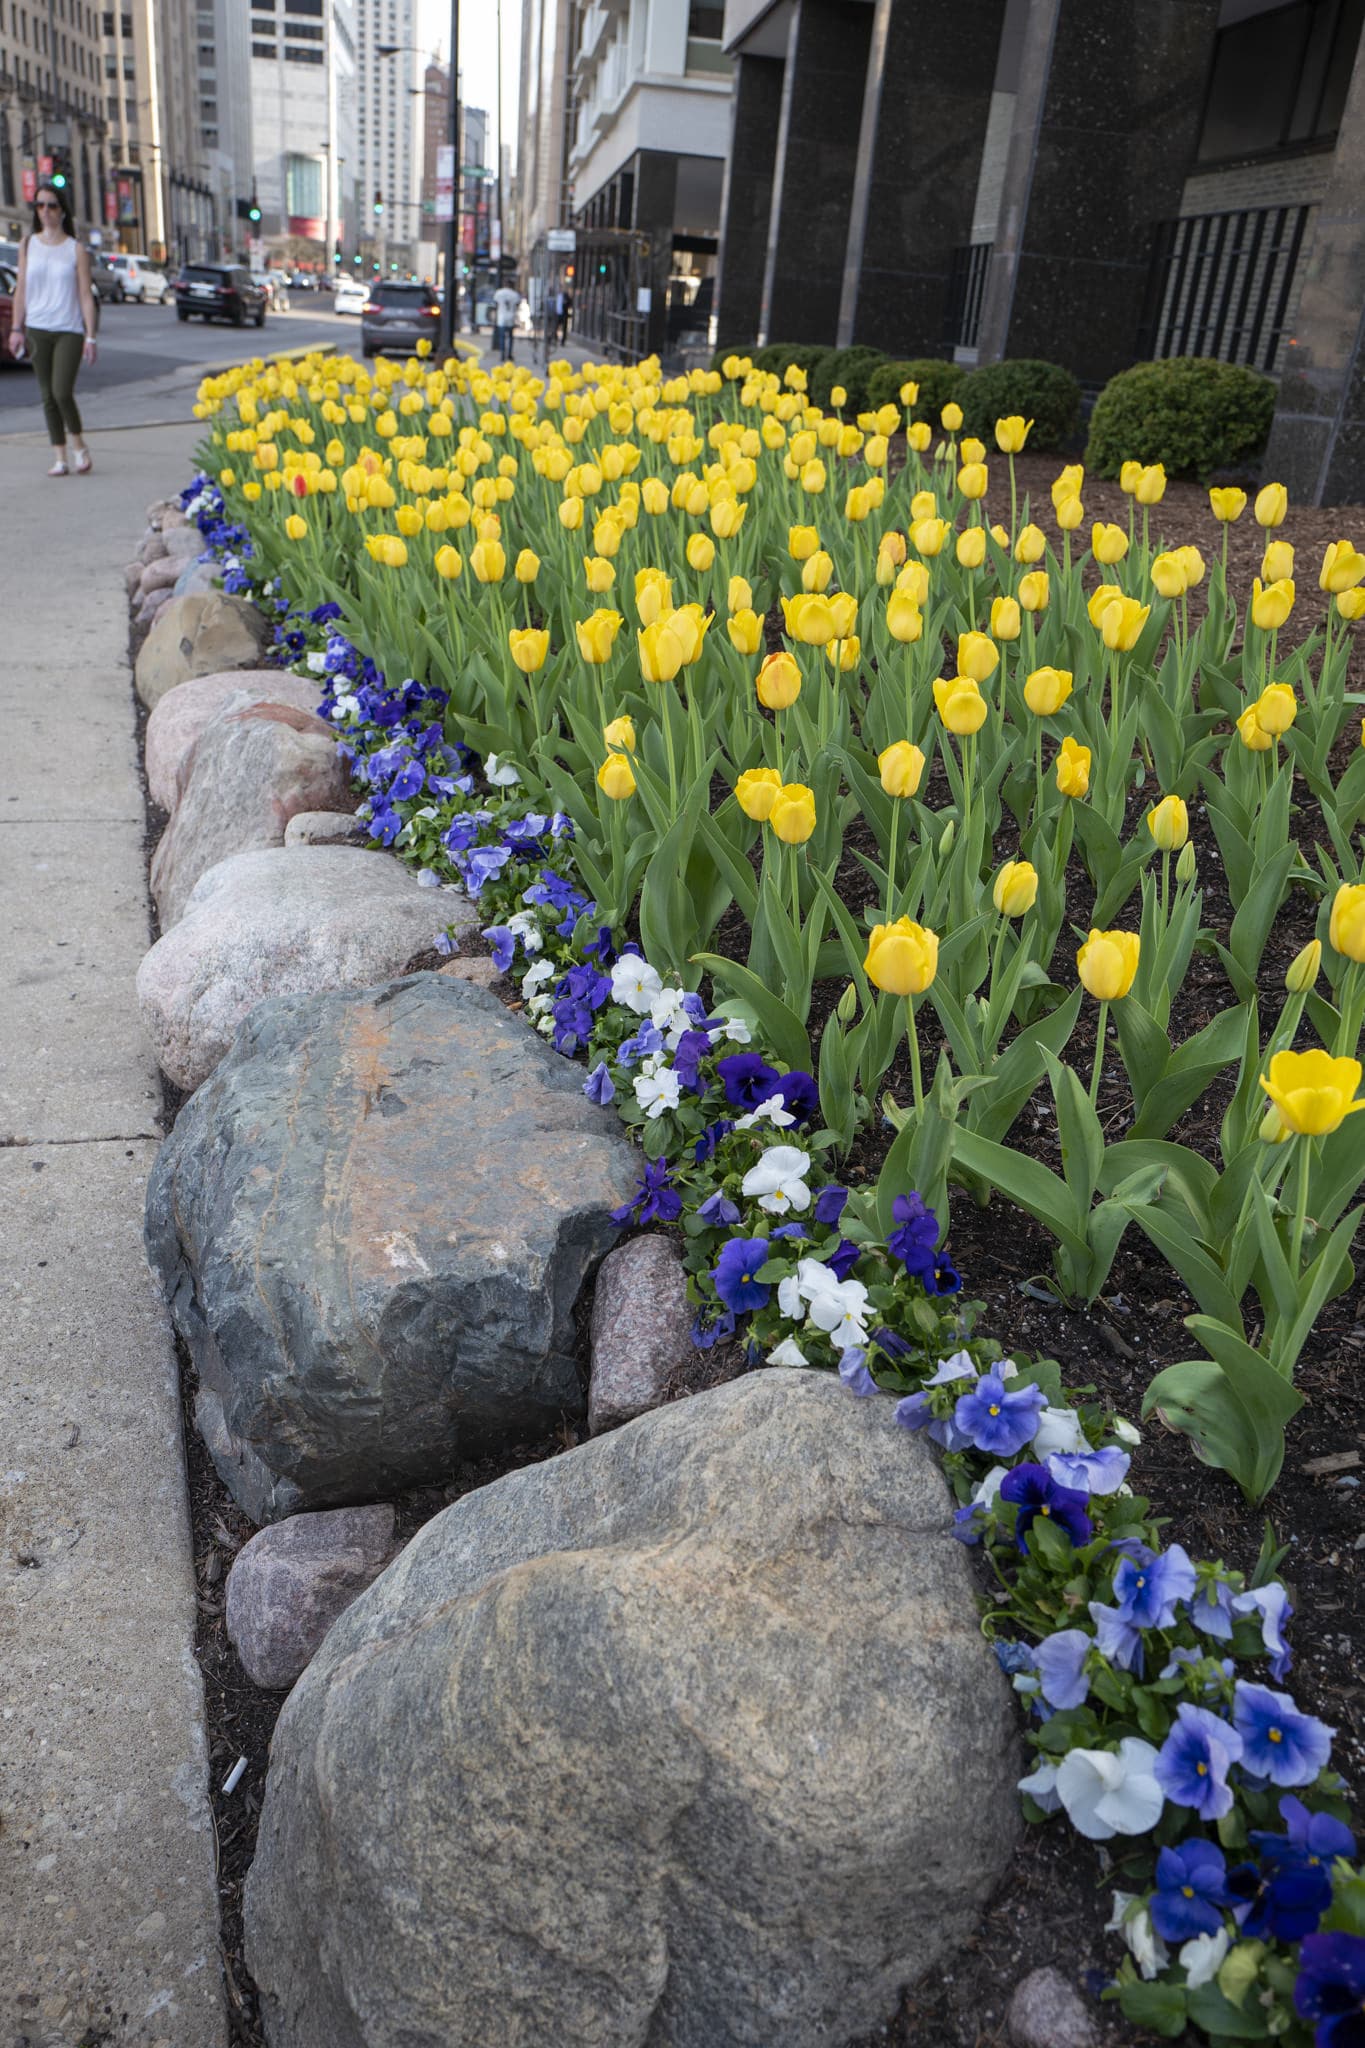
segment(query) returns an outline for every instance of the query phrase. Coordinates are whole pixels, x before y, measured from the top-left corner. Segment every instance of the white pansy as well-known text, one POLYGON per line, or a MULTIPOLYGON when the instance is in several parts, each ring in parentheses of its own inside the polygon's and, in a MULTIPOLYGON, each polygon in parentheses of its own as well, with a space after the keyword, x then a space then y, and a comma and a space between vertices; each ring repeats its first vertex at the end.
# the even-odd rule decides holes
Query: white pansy
POLYGON ((799 1148, 791 1146, 776 1146, 768 1149, 746 1175, 741 1185, 741 1192, 747 1197, 757 1197, 760 1206, 765 1212, 781 1216, 793 1211, 803 1211, 810 1205, 811 1195, 804 1178, 810 1167, 809 1157, 799 1148))
POLYGON ((1131 1422, 1121 1417, 1115 1417, 1112 1422, 1113 1432, 1120 1442, 1133 1449, 1142 1443, 1141 1432, 1131 1422))
POLYGON ((994 1368, 996 1374, 1002 1381, 1007 1382, 1018 1376, 1019 1369, 1015 1361, 1007 1358, 999 1361, 994 1368))
POLYGON ((1133 1956, 1143 1978, 1150 1981, 1169 1964, 1169 1953, 1164 1942, 1156 1935, 1146 1906, 1138 1907, 1138 1895, 1117 1891, 1113 1893, 1114 1909, 1106 1928, 1108 1932, 1119 1931, 1133 1956))
POLYGON ((924 1382, 926 1386, 942 1385, 964 1380, 975 1381, 978 1376, 976 1367, 966 1350, 960 1350, 940 1360, 934 1373, 924 1382))
POLYGON ((684 1006, 684 991, 674 987, 663 987, 653 1000, 650 1009, 650 1022, 664 1034, 670 1050, 675 1050, 684 1032, 692 1028, 692 1021, 684 1006))
POLYGON ((793 1338, 789 1337, 780 1341, 767 1356, 767 1363, 771 1365, 784 1366, 803 1366, 807 1363, 806 1358, 793 1338))
POLYGON ((987 1508, 993 1506, 998 1496, 1001 1483, 1009 1468, 1000 1464, 995 1464, 978 1483, 971 1495, 972 1504, 987 1508))
POLYGON ((507 919, 507 928, 520 939, 527 953, 532 954, 541 952, 543 948, 543 938, 538 917, 532 911, 517 911, 507 919))
POLYGON ((315 674, 325 673, 327 669, 327 654, 319 649, 308 652, 307 659, 308 669, 315 674))
POLYGON ((611 997, 641 1017, 647 1015, 662 986, 658 972, 638 954, 624 954, 615 962, 611 974, 611 997))
POLYGON ((735 1130, 746 1130, 763 1123, 782 1128, 789 1127, 797 1121, 796 1117, 787 1110, 781 1094, 776 1094, 761 1103, 751 1112, 736 1120, 735 1130))
POLYGON ((1136 1835, 1148 1832, 1160 1817, 1165 1798, 1154 1776, 1155 1748, 1139 1737, 1124 1738, 1117 1752, 1077 1749, 1068 1753, 1058 1767, 1057 1792, 1066 1812, 1076 1830, 1091 1840, 1107 1840, 1116 1834, 1136 1835))
POLYGON ((523 995, 535 995, 545 982, 555 980, 557 973, 554 963, 544 958, 534 962, 523 977, 521 986, 523 995))
POLYGON ((781 1313, 789 1320, 799 1322, 804 1319, 805 1309, 797 1275, 788 1273, 778 1284, 778 1302, 781 1313))
POLYGON ((1041 1760, 1032 1773, 1018 1781, 1017 1789, 1022 1793, 1028 1794, 1044 1812, 1053 1813, 1059 1809, 1060 1801, 1056 1791, 1057 1765, 1041 1760))
POLYGON ((866 1343, 866 1324, 867 1288, 861 1283, 852 1279, 841 1282, 833 1281, 831 1285, 814 1292, 811 1296, 809 1314, 810 1321, 827 1334, 836 1348, 842 1349, 866 1343))
POLYGON ((651 1059, 644 1062, 640 1073, 635 1079, 633 1085, 637 1102, 651 1119, 678 1106, 681 1084, 676 1071, 651 1059))
POLYGON ((1197 1989, 1214 1980, 1232 1945, 1227 1930, 1221 1927, 1213 1933, 1202 1933, 1185 1942, 1178 1951, 1178 1960, 1186 1972, 1186 1989, 1197 1989))
POLYGON ((1078 1416, 1073 1409, 1045 1406, 1039 1417, 1037 1433, 1030 1446, 1029 1457, 1038 1462, 1045 1462, 1049 1456, 1059 1453, 1075 1453, 1091 1449, 1081 1429, 1078 1416))
POLYGON ((725 1022, 724 1035, 729 1042, 742 1045, 750 1043, 752 1039, 751 1029, 742 1019, 730 1018, 725 1022))
POLYGON ((346 719, 359 716, 360 710, 358 699, 352 694, 344 692, 335 698, 333 704, 333 720, 346 719))
POLYGON ((517 769, 503 760, 495 753, 490 753, 484 759, 484 776, 488 783, 496 787, 511 787, 517 785, 521 779, 517 769))

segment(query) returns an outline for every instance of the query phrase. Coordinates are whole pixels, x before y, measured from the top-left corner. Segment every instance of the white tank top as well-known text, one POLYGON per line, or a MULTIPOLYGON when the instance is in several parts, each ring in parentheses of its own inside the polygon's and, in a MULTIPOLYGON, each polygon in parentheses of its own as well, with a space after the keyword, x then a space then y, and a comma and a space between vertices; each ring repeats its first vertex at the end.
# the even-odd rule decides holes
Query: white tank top
POLYGON ((77 241, 69 236, 57 244, 47 244, 35 233, 27 242, 25 302, 25 324, 41 331, 84 333, 85 327, 77 284, 77 241))

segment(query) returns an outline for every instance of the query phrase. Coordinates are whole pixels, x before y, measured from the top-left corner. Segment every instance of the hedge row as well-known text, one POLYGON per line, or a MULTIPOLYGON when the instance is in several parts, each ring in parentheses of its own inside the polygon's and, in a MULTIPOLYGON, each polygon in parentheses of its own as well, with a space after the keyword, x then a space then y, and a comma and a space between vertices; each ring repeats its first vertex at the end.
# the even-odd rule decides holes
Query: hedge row
MULTIPOLYGON (((1098 475, 1114 477, 1125 459, 1163 463, 1169 475, 1207 476, 1218 469, 1249 462, 1264 448, 1274 411, 1275 383, 1249 368, 1192 356, 1139 364, 1112 378, 1092 408, 1085 464, 1098 475)), ((772 343, 752 353, 756 366, 781 376, 791 364, 805 371, 810 398, 827 409, 836 387, 845 392, 842 410, 849 416, 889 404, 901 406, 901 387, 913 381, 919 393, 907 416, 938 426, 944 406, 954 401, 964 412, 963 432, 990 442, 995 419, 1015 413, 1033 419, 1030 449, 1056 452, 1074 444, 1081 413, 1081 388, 1071 372, 1047 361, 1016 358, 969 368, 940 358, 895 359, 863 345, 836 350, 822 345, 772 343)), ((716 351, 714 365, 740 350, 727 346, 716 351)))

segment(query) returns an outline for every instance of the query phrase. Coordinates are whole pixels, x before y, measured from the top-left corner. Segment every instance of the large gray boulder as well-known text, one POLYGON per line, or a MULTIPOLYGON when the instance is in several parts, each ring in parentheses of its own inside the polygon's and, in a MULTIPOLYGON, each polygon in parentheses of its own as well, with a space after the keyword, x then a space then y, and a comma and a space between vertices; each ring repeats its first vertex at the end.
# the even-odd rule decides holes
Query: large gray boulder
POLYGON ((901 1989, 962 1942, 999 1877, 1016 1836, 1016 1762, 1012 1697, 979 1630, 969 1566, 951 1535, 951 1500, 929 1450, 895 1426, 890 1398, 854 1401, 831 1376, 770 1369, 653 1413, 570 1453, 472 1492, 428 1524, 335 1626, 288 1701, 273 1737, 265 1805, 246 1897, 246 1946, 273 2048, 817 2048, 882 2022, 901 1989))
POLYGON ((223 711, 258 703, 291 705, 301 711, 316 712, 322 695, 318 680, 304 680, 283 670, 257 669, 193 678, 168 691, 151 711, 144 734, 144 760, 151 801, 169 813, 179 799, 181 779, 197 741, 210 721, 223 711))
POLYGON ((246 1673, 254 1684, 273 1689, 290 1687, 304 1670, 339 1615, 373 1582, 395 1553, 395 1512, 388 1503, 294 1516, 257 1532, 236 1555, 226 1583, 225 1627, 246 1673))
POLYGON ((391 855, 359 847, 277 847, 233 856, 207 871, 194 886, 180 919, 143 957, 136 983, 142 1020, 162 1070, 182 1089, 196 1089, 226 1052, 238 1025, 256 1003, 268 996, 362 987, 399 973, 451 923, 467 928, 477 921, 467 901, 454 890, 423 888, 391 855))
POLYGON ((281 702, 259 701, 220 710, 202 730, 180 780, 180 796, 151 860, 150 883, 163 931, 178 920, 197 881, 207 870, 228 857, 249 850, 283 845, 288 822, 297 812, 342 809, 350 799, 349 773, 330 726, 312 711, 281 702))
POLYGON ((255 1008, 216 1073, 183 1111, 159 1155, 147 1192, 147 1248, 200 1374, 197 1421, 224 1481, 253 1520, 379 1497, 451 1475, 460 1461, 549 1431, 584 1409, 574 1354, 573 1308, 585 1277, 613 1239, 610 1211, 630 1193, 639 1165, 618 1124, 584 1100, 580 1074, 493 996, 437 973, 353 993, 272 1001, 255 1008))
MULTIPOLYGON (((137 658, 135 680, 138 695, 150 710, 169 689, 192 677, 239 668, 257 668, 270 637, 270 624, 253 605, 238 597, 214 593, 173 597, 162 609, 137 658)), ((158 558, 164 558, 168 549, 161 543, 158 558)))

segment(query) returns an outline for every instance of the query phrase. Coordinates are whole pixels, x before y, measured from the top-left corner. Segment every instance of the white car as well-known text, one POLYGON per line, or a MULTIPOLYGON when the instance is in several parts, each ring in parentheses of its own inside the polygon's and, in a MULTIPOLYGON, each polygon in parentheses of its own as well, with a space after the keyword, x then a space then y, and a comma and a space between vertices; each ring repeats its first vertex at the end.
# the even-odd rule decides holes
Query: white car
POLYGON ((142 254, 120 254, 109 256, 108 262, 123 284, 126 298, 145 303, 171 303, 174 295, 166 275, 142 254))
POLYGON ((368 303, 370 294, 368 284, 357 278, 345 278, 338 281, 333 300, 333 312, 339 315, 362 313, 368 303))

